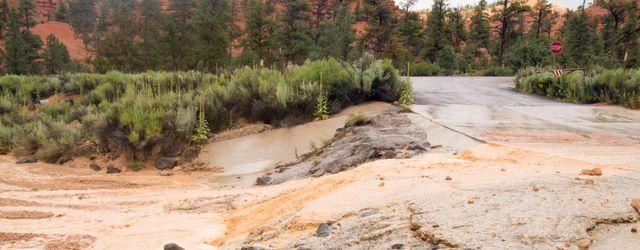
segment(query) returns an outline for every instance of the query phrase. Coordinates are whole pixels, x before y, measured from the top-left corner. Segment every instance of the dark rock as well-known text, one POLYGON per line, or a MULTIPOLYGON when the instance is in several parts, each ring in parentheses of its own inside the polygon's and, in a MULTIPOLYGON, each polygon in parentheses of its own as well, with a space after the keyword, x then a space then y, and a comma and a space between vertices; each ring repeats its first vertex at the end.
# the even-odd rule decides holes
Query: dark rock
POLYGON ((398 243, 393 245, 392 244, 391 249, 404 249, 405 245, 400 243, 398 243))
POLYGON ((181 156, 184 161, 190 162, 197 158, 199 153, 199 149, 196 147, 189 147, 185 149, 184 149, 181 156))
POLYGON ((162 176, 171 176, 174 174, 172 173, 167 170, 163 170, 158 173, 162 176))
POLYGON ((35 163, 39 160, 34 155, 31 155, 23 157, 17 161, 16 160, 16 164, 24 164, 31 163, 35 163))
POLYGON ((426 133, 411 122, 407 115, 396 111, 386 111, 372 119, 370 123, 360 126, 339 128, 336 132, 335 136, 327 146, 301 157, 292 162, 283 163, 275 167, 276 171, 270 172, 267 176, 271 177, 270 185, 281 183, 287 180, 305 178, 310 176, 317 177, 327 174, 335 174, 358 166, 366 162, 380 159, 399 158, 409 158, 428 151, 430 147, 426 133))
POLYGON ((363 212, 359 215, 362 217, 367 217, 378 213, 378 211, 374 210, 368 210, 363 212))
POLYGON ((185 249, 174 243, 169 243, 164 245, 164 250, 185 250, 185 249))
POLYGON ((92 163, 89 165, 89 169, 90 168, 96 172, 97 172, 101 171, 101 167, 97 164, 96 163, 92 163))
POLYGON ((60 158, 57 162, 57 164, 63 164, 68 162, 72 160, 72 158, 68 156, 64 156, 60 158))
POLYGON ((160 170, 169 169, 170 169, 176 166, 177 164, 177 160, 167 157, 160 157, 156 159, 155 164, 156 169, 160 170))
POLYGON ((256 180, 256 184, 259 185, 268 185, 271 181, 271 177, 264 175, 259 177, 256 180))
POLYGON ((114 167, 110 165, 110 166, 107 167, 107 171, 105 172, 108 174, 115 173, 119 173, 122 171, 118 168, 116 167, 114 167))
POLYGON ((332 224, 328 223, 321 223, 318 227, 316 231, 316 236, 321 237, 326 237, 330 235, 331 233, 335 228, 332 224))
POLYGON ((258 246, 245 246, 240 249, 242 250, 262 250, 265 248, 258 246))
POLYGON ((175 157, 181 155, 182 151, 182 146, 178 143, 172 143, 165 146, 162 151, 163 155, 170 157, 175 157))

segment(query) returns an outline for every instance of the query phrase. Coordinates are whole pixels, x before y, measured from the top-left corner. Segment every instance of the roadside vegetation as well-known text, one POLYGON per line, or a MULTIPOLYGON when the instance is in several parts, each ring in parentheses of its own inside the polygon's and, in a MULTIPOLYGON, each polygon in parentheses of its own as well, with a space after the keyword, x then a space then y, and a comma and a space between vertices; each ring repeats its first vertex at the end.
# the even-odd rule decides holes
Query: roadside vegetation
POLYGON ((523 68, 555 65, 565 68, 599 66, 607 68, 636 68, 640 65, 639 26, 636 0, 600 0, 593 6, 581 6, 574 10, 561 9, 548 0, 525 1, 519 0, 480 1, 476 4, 453 8, 452 1, 435 0, 429 10, 415 11, 416 0, 396 0, 354 1, 315 0, 270 1, 254 0, 198 0, 194 1, 126 0, 72 0, 59 2, 55 19, 69 24, 91 54, 87 61, 72 62, 66 47, 53 35, 44 40, 30 32, 38 22, 35 0, 19 0, 15 5, 0 5, 0 30, 5 43, 0 72, 11 74, 57 74, 63 72, 88 72, 103 73, 113 70, 130 73, 151 71, 185 71, 194 70, 219 73, 231 69, 258 65, 283 69, 293 65, 299 65, 308 59, 336 58, 350 62, 368 53, 391 60, 397 69, 415 76, 462 75, 509 76, 523 68), (557 40, 564 42, 564 53, 555 57, 548 52, 550 43, 557 40))
POLYGON ((533 68, 529 68, 519 72, 516 78, 516 87, 519 91, 541 95, 569 102, 582 103, 605 103, 618 104, 630 108, 636 109, 640 108, 640 69, 595 69, 584 72, 580 70, 565 74, 560 77, 554 77, 549 69, 533 68))
POLYGON ((365 57, 352 64, 332 59, 309 61, 285 71, 259 67, 244 67, 215 75, 196 71, 180 72, 151 72, 129 74, 113 71, 104 74, 72 73, 48 76, 25 76, 7 75, 0 78, 0 151, 17 155, 34 154, 41 160, 55 162, 72 156, 99 152, 134 152, 133 161, 143 160, 158 148, 162 151, 177 144, 198 144, 206 142, 210 132, 223 130, 240 118, 280 126, 295 124, 316 118, 323 119, 349 105, 371 100, 394 102, 411 89, 409 81, 402 77, 389 60, 375 60, 371 57, 365 57))

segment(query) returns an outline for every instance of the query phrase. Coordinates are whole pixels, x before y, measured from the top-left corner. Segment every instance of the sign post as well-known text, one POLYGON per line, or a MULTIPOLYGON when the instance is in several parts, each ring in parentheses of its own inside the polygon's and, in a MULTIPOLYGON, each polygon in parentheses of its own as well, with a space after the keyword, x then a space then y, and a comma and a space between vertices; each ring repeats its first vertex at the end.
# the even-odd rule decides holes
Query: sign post
MULTIPOLYGON (((553 66, 555 68, 557 67, 556 60, 557 55, 562 53, 564 47, 561 41, 555 41, 550 44, 549 49, 550 53, 552 54, 553 66)), ((554 74, 557 78, 558 77, 562 75, 562 71, 560 70, 554 70, 554 74)))

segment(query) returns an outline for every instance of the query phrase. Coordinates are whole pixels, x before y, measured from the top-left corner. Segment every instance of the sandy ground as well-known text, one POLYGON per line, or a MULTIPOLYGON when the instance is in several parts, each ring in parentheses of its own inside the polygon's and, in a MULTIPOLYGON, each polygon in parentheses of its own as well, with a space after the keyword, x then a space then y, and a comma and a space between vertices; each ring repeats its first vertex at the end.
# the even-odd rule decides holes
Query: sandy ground
MULTIPOLYGON (((0 158, 0 249, 42 248, 55 249, 159 249, 166 243, 174 242, 188 249, 237 249, 244 246, 258 246, 275 249, 324 249, 331 248, 374 249, 405 248, 409 249, 454 248, 517 249, 577 249, 578 242, 587 240, 593 249, 635 249, 640 243, 640 233, 631 233, 632 225, 638 225, 640 214, 631 207, 631 199, 640 197, 640 130, 627 130, 637 127, 640 113, 615 107, 571 105, 509 92, 507 79, 464 79, 460 82, 444 81, 458 92, 441 95, 462 95, 457 102, 433 104, 426 97, 433 97, 439 81, 414 79, 418 104, 411 120, 427 131, 431 145, 438 145, 432 152, 408 159, 390 159, 371 162, 341 173, 264 187, 246 185, 242 172, 222 185, 203 173, 189 174, 175 171, 173 176, 163 177, 150 170, 134 173, 109 174, 92 172, 88 167, 64 167, 40 163, 15 166, 9 157, 0 158), (575 117, 585 117, 594 108, 604 115, 617 114, 615 122, 590 121, 591 115, 578 124, 575 117), (565 107, 573 110, 558 115, 529 113, 531 109, 561 110, 565 107), (487 118, 488 111, 499 105, 510 111, 496 113, 505 119, 487 118), (582 175, 582 170, 596 168, 603 170, 600 176, 582 175), (327 237, 316 233, 321 223, 331 225, 327 237), (433 110, 449 110, 455 114, 446 117, 434 115, 433 110), (491 93, 492 97, 464 97, 469 93, 474 95, 491 93), (473 84, 477 88, 465 92, 464 84, 473 84), (535 116, 546 117, 543 121, 531 121, 535 116), (464 112, 464 104, 475 111, 464 112), (476 99, 476 103, 458 103, 476 99)), ((247 143, 238 157, 239 164, 253 161, 253 150, 282 146, 247 143)), ((258 134, 234 139, 238 145, 260 139, 258 134)), ((288 145, 281 155, 291 157, 288 145)), ((302 133, 290 138, 300 141, 302 133)), ((258 164, 259 172, 266 168, 258 164)), ((211 158, 222 156, 210 153, 211 158)))

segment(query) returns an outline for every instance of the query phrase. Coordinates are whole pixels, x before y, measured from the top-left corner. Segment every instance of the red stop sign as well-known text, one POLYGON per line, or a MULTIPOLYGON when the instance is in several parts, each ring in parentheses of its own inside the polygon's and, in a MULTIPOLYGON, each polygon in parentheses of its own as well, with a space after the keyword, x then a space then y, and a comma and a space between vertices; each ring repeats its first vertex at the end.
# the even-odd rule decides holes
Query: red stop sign
POLYGON ((559 41, 555 41, 550 44, 550 48, 549 49, 552 54, 558 54, 562 53, 563 49, 563 44, 559 41))

